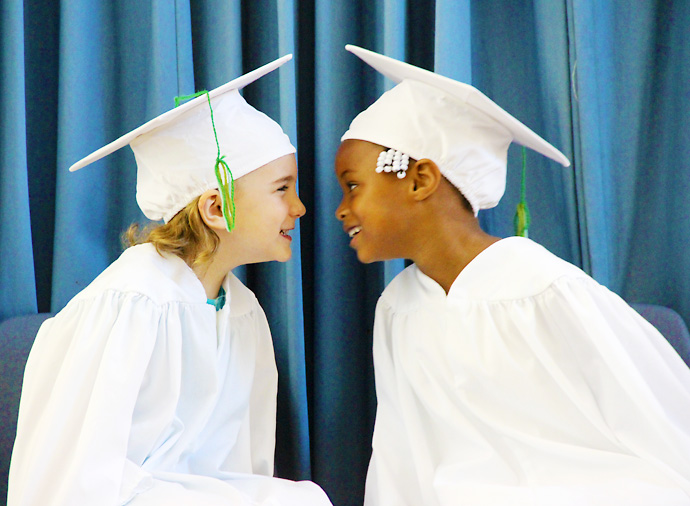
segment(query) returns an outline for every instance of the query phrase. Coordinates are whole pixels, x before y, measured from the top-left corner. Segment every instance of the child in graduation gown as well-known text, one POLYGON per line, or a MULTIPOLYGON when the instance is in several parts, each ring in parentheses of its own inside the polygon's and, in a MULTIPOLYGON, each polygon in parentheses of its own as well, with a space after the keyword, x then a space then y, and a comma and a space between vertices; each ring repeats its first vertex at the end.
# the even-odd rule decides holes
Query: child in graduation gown
POLYGON ((291 257, 290 232, 305 209, 296 192, 297 171, 293 146, 278 124, 245 102, 238 90, 291 59, 288 55, 161 115, 74 165, 71 170, 78 169, 130 143, 137 161, 137 201, 147 218, 165 221, 123 254, 52 319, 42 325, 27 363, 9 481, 10 506, 142 505, 331 505, 325 494, 316 484, 273 478, 276 413, 277 373, 269 326, 255 296, 229 271, 242 264, 272 260, 285 261, 291 257))
POLYGON ((350 45, 349 50, 398 84, 353 120, 337 153, 335 168, 344 196, 336 212, 362 263, 404 257, 414 262, 391 282, 378 300, 374 328, 374 364, 378 404, 365 497, 366 506, 506 505, 575 506, 690 505, 690 371, 664 338, 625 302, 577 268, 524 237, 497 239, 479 229, 477 211, 495 206, 504 192, 507 148, 514 140, 568 166, 565 156, 472 87, 350 45))

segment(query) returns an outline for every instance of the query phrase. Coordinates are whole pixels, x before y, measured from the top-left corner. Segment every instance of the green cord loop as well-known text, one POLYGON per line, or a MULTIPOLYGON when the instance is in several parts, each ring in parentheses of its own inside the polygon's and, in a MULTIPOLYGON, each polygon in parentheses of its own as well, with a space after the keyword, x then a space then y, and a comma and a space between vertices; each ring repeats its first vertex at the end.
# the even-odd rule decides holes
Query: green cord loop
POLYGON ((216 159, 216 163, 214 168, 217 181, 218 181, 221 198, 221 202, 224 220, 228 231, 233 231, 235 224, 235 202, 234 200, 235 186, 233 175, 224 159, 225 157, 223 156, 216 159))
POLYGON ((178 107, 182 101, 188 100, 206 94, 207 99, 209 106, 212 126, 215 140, 217 147, 217 155, 214 170, 215 176, 218 183, 221 199, 221 205, 226 228, 229 232, 233 230, 235 226, 235 203, 234 199, 235 189, 235 182, 232 172, 224 160, 225 156, 221 156, 221 152, 214 120, 213 111, 210 96, 208 91, 204 90, 193 94, 174 97, 175 107, 178 107))
POLYGON ((190 95, 188 95, 178 96, 174 97, 175 108, 177 108, 181 103, 181 102, 195 98, 208 93, 208 91, 207 90, 203 90, 190 95))
POLYGON ((523 145, 522 150, 522 166, 521 187, 520 198, 514 218, 514 223, 515 235, 527 238, 531 219, 526 197, 526 149, 523 145))

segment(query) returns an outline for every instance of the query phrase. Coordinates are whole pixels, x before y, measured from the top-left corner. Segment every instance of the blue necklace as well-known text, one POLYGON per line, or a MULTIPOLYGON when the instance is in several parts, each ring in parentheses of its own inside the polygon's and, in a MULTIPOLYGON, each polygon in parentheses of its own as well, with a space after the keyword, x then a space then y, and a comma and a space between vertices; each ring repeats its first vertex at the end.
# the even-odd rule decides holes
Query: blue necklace
POLYGON ((213 299, 207 299, 207 303, 215 307, 216 311, 220 311, 224 307, 226 300, 226 293, 223 287, 221 285, 217 298, 213 299))

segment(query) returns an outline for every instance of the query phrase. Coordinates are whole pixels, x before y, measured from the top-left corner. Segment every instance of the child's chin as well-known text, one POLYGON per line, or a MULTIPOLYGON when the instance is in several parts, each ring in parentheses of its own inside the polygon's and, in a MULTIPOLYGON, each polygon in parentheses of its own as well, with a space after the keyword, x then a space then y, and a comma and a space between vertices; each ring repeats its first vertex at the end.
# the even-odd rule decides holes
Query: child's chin
POLYGON ((356 250, 358 260, 362 263, 366 264, 370 264, 376 262, 386 261, 399 259, 405 257, 398 256, 382 250, 374 251, 368 250, 364 248, 361 248, 356 250))
POLYGON ((383 260, 380 258, 377 257, 379 256, 369 254, 369 253, 358 250, 357 254, 358 259, 361 263, 368 264, 383 260))
POLYGON ((277 256, 274 260, 282 263, 286 262, 291 259, 292 255, 292 251, 290 249, 287 253, 283 254, 277 256))

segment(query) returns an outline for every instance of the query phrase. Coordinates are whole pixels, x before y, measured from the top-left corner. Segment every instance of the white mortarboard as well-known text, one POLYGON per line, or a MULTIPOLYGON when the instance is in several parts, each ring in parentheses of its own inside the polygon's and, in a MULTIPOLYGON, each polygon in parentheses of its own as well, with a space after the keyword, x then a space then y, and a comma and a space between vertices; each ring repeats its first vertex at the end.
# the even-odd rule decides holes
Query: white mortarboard
POLYGON ((507 153, 509 145, 513 141, 530 148, 566 166, 571 164, 562 153, 500 107, 474 87, 356 46, 347 45, 346 48, 379 72, 397 83, 395 87, 385 93, 367 109, 356 116, 341 140, 354 139, 367 141, 403 152, 415 159, 427 158, 435 162, 444 176, 459 189, 472 206, 474 212, 496 206, 505 191, 507 153))
POLYGON ((167 222, 195 198, 210 189, 220 188, 215 169, 217 156, 223 156, 233 178, 237 179, 278 158, 296 151, 288 137, 276 122, 247 103, 238 90, 276 69, 291 59, 293 55, 286 55, 160 115, 74 164, 69 170, 76 171, 127 145, 131 145, 137 164, 137 203, 147 218, 167 222))

